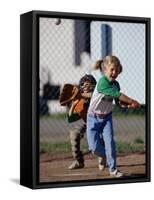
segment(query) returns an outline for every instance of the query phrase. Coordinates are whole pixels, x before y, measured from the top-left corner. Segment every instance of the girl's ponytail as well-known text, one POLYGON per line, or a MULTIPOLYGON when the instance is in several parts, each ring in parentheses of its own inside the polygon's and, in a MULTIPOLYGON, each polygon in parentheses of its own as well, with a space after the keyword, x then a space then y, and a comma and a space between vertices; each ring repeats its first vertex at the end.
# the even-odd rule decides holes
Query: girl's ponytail
POLYGON ((100 69, 102 72, 102 66, 103 60, 100 60, 96 61, 96 62, 94 66, 94 68, 95 70, 100 69))

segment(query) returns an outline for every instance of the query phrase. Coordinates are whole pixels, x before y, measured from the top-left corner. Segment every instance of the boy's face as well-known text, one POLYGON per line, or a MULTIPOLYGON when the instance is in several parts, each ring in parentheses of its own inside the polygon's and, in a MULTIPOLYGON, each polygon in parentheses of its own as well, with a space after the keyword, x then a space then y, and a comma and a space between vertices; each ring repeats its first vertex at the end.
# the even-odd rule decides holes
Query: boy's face
POLYGON ((109 65, 104 68, 104 72, 105 76, 110 80, 108 81, 114 81, 118 76, 120 72, 120 71, 119 67, 117 67, 113 64, 111 64, 109 65))
POLYGON ((85 81, 81 87, 83 92, 85 93, 89 92, 91 85, 92 84, 88 81, 85 81))

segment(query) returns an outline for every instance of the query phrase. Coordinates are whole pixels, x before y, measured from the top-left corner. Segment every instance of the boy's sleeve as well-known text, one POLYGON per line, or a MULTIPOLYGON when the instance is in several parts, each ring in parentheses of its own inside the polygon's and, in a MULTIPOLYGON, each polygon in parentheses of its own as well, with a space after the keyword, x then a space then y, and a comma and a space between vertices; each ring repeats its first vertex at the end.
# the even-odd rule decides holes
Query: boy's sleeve
POLYGON ((100 93, 103 93, 105 95, 110 96, 114 98, 119 98, 120 96, 120 90, 119 92, 120 87, 120 85, 118 89, 118 87, 113 87, 113 85, 107 80, 103 77, 99 80, 97 87, 97 91, 100 93))

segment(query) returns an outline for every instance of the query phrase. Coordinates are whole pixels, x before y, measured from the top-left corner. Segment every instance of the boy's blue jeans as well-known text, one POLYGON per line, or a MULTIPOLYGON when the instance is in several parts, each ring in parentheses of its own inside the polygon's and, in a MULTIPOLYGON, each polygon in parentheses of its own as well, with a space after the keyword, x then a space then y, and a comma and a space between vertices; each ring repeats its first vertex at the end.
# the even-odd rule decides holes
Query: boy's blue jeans
POLYGON ((87 117, 87 136, 89 148, 93 153, 101 157, 106 157, 110 173, 116 169, 116 150, 113 132, 112 115, 112 113, 111 113, 109 114, 103 118, 101 118, 93 114, 88 114, 87 117), (103 136, 104 144, 105 145, 103 145, 101 137, 103 136))

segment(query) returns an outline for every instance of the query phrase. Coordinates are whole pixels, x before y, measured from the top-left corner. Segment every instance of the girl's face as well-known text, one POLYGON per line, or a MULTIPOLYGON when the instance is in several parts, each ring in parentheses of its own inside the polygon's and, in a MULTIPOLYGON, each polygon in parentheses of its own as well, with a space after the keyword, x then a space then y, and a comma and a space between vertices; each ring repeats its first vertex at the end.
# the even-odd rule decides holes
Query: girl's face
POLYGON ((110 65, 104 67, 104 74, 108 79, 110 81, 114 81, 118 76, 120 72, 120 70, 118 66, 117 68, 114 64, 110 64, 110 65))

